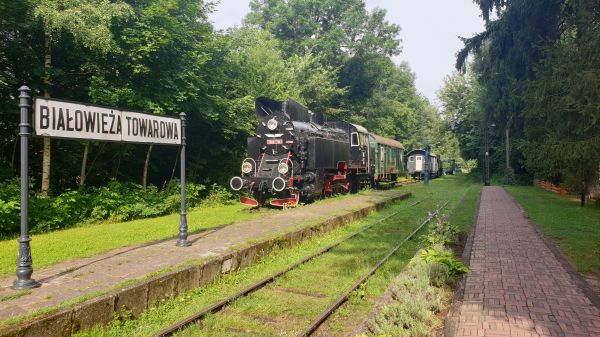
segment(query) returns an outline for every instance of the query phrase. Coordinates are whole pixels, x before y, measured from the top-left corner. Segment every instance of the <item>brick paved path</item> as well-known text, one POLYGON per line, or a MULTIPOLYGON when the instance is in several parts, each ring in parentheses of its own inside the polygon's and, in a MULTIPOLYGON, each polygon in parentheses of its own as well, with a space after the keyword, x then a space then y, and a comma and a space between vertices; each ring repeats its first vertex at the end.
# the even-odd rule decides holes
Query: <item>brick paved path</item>
MULTIPOLYGON (((405 191, 396 189, 391 191, 380 191, 338 200, 329 200, 273 214, 257 219, 232 224, 219 229, 214 229, 190 236, 193 245, 185 248, 175 247, 175 239, 149 245, 127 247, 89 258, 76 259, 58 264, 52 267, 34 271, 33 278, 42 282, 42 287, 31 290, 31 293, 17 298, 0 301, 0 321, 28 313, 34 310, 51 307, 61 303, 87 294, 109 290, 123 281, 141 278, 162 269, 183 263, 213 256, 225 254, 230 248, 271 235, 289 232, 299 228, 384 201, 404 195, 405 191)), ((18 292, 9 288, 15 276, 0 279, 0 297, 5 298, 18 292)))
POLYGON ((513 336, 532 337, 553 336, 578 337, 591 336, 600 337, 600 312, 584 294, 571 274, 565 269, 535 230, 532 224, 523 215, 521 210, 505 190, 499 187, 484 187, 475 230, 470 262, 471 272, 467 275, 462 300, 454 304, 446 323, 446 336, 513 336))

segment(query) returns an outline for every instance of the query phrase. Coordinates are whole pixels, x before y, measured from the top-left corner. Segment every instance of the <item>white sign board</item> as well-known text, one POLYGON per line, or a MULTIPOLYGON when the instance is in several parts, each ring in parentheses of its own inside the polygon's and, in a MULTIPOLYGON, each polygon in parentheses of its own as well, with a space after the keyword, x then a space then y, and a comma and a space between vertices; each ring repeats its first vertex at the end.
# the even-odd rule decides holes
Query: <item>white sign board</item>
POLYGON ((143 143, 180 145, 181 141, 181 123, 180 119, 141 113, 125 111, 73 102, 36 98, 34 108, 33 118, 35 135, 63 138, 143 143))

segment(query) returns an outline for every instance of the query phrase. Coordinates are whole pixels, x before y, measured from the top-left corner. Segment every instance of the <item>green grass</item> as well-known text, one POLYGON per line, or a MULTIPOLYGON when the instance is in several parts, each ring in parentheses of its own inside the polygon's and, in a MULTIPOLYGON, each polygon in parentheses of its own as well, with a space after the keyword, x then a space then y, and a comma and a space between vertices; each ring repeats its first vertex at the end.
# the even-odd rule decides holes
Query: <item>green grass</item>
MULTIPOLYGON (((220 336, 241 335, 290 335, 291 331, 305 325, 347 287, 371 266, 391 247, 407 234, 426 217, 427 212, 440 205, 446 200, 452 200, 447 209, 452 209, 465 193, 465 188, 469 185, 463 177, 452 177, 435 180, 428 188, 418 184, 402 188, 415 192, 415 197, 395 204, 362 220, 354 222, 327 234, 301 243, 293 247, 276 251, 252 266, 219 277, 216 281, 149 309, 137 320, 115 320, 109 328, 96 328, 79 336, 144 336, 149 335, 273 273, 325 246, 330 244, 380 218, 400 210, 400 215, 384 225, 377 226, 353 240, 334 249, 331 253, 301 267, 278 280, 265 291, 260 291, 249 297, 237 301, 222 313, 208 316, 202 323, 203 330, 192 328, 182 332, 179 336, 200 335, 220 336), (312 293, 318 296, 305 296, 297 292, 312 293), (422 201, 414 207, 409 206, 417 201, 422 201), (335 270, 333 274, 326 271, 335 270)), ((339 310, 326 328, 334 335, 341 335, 351 326, 359 323, 360 317, 364 316, 418 248, 420 240, 414 239, 408 243, 368 281, 366 285, 354 294, 348 304, 339 310)), ((465 197, 459 207, 469 201, 465 197)), ((472 223, 472 217, 465 222, 472 223)))
POLYGON ((3 302, 19 298, 23 296, 31 294, 32 291, 30 290, 21 290, 8 296, 0 297, 0 303, 3 302))
MULTIPOLYGON (((118 248, 160 240, 175 238, 178 232, 179 220, 179 214, 172 214, 167 216, 117 223, 103 223, 88 225, 42 234, 32 235, 31 245, 32 249, 33 267, 37 269, 53 265, 71 259, 92 256, 118 248)), ((229 224, 233 222, 251 219, 262 215, 272 210, 263 210, 251 213, 247 211, 247 207, 239 204, 225 206, 205 207, 190 210, 187 215, 190 234, 229 224)), ((15 273, 15 261, 18 248, 16 239, 0 241, 0 277, 15 273)))
POLYGON ((563 253, 569 257, 581 273, 592 274, 600 278, 600 207, 592 205, 580 207, 578 198, 560 196, 532 186, 506 186, 506 190, 512 195, 523 208, 527 214, 541 229, 546 236, 552 238, 558 245, 563 253))
POLYGON ((481 190, 481 185, 476 185, 474 184, 467 190, 460 203, 456 205, 451 214, 448 220, 451 223, 457 225, 461 234, 469 234, 471 227, 475 222, 475 216, 477 209, 477 203, 481 190))
MULTIPOLYGON (((89 257, 110 251, 114 249, 161 240, 176 238, 179 224, 179 214, 172 214, 167 216, 116 223, 101 223, 87 224, 72 228, 48 233, 31 235, 32 258, 34 270, 54 265, 69 259, 89 257)), ((187 216, 189 232, 191 234, 241 221, 252 219, 270 213, 279 212, 279 210, 263 208, 259 211, 250 212, 247 206, 236 203, 232 205, 225 205, 195 208, 188 211, 187 216)), ((0 240, 0 277, 14 274, 18 244, 16 239, 0 240)), ((344 195, 317 201, 319 203, 326 203, 353 197, 349 195, 344 195)), ((370 194, 372 190, 360 191, 360 194, 370 194)))
MULTIPOLYGON (((114 249, 156 241, 175 238, 178 232, 179 220, 179 214, 172 214, 167 216, 116 223, 101 223, 87 224, 72 228, 48 233, 31 235, 31 241, 33 265, 34 270, 54 265, 70 259, 89 257, 110 251, 114 249)), ((187 215, 189 231, 191 234, 230 224, 234 222, 247 220, 267 214, 280 211, 264 208, 257 212, 249 212, 246 205, 237 204, 195 208, 190 210, 187 215)), ((15 261, 18 248, 17 239, 0 240, 0 277, 8 276, 15 273, 15 261)), ((353 195, 344 195, 317 201, 319 203, 324 203, 351 198, 353 195)), ((372 190, 360 191, 360 194, 370 194, 372 190)))

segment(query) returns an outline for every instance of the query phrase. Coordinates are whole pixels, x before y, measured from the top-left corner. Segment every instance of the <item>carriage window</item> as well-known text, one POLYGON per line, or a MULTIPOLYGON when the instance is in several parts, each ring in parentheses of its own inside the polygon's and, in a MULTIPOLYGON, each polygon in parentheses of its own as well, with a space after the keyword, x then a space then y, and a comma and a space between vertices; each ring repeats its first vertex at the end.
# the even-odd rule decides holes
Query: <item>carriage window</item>
POLYGON ((421 161, 422 160, 422 156, 417 156, 416 159, 417 161, 421 161))
POLYGON ((415 161, 415 157, 411 156, 410 158, 409 156, 409 161, 411 162, 415 161))
POLYGON ((356 146, 360 146, 359 141, 358 133, 354 132, 352 133, 351 134, 351 145, 352 147, 356 146))

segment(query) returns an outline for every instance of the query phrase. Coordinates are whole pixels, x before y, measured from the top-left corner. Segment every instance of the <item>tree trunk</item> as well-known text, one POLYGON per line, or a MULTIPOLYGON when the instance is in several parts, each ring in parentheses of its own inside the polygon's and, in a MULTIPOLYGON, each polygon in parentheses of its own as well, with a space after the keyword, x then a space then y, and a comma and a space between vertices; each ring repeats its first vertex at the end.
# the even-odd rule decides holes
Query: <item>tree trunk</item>
POLYGON ((41 191, 41 196, 47 197, 49 193, 50 185, 49 181, 50 177, 51 159, 51 141, 49 137, 43 137, 43 155, 42 172, 41 191))
POLYGON ((581 184, 580 204, 581 208, 585 206, 586 199, 586 195, 589 193, 589 189, 588 185, 584 179, 581 184))
POLYGON ((104 147, 106 144, 106 142, 103 142, 101 146, 98 150, 96 155, 90 164, 89 167, 87 167, 85 174, 87 180, 87 176, 92 172, 92 170, 97 159, 99 158, 103 151, 104 147))
POLYGON ((84 151, 81 165, 80 178, 80 187, 85 185, 85 183, 87 175, 86 171, 87 161, 89 149, 89 142, 84 143, 84 151))
POLYGON ((169 181, 172 181, 174 178, 175 172, 177 167, 178 159, 179 161, 180 148, 178 148, 178 149, 175 160, 174 165, 173 167, 171 176, 169 181))
MULTIPOLYGON (((51 154, 51 141, 49 137, 43 137, 43 161, 42 166, 41 193, 42 196, 48 196, 50 187, 51 154)), ((46 32, 44 38, 45 55, 44 56, 44 76, 43 80, 44 88, 44 98, 50 98, 51 74, 52 63, 51 52, 51 36, 50 32, 46 32)))
POLYGON ((150 144, 148 148, 144 165, 142 180, 142 186, 145 193, 147 189, 147 173, 150 157, 152 151, 153 145, 154 144, 150 144))
POLYGON ((122 155, 123 154, 119 153, 117 159, 117 164, 116 164, 113 176, 113 179, 116 180, 118 176, 121 160, 122 155))
POLYGON ((15 142, 14 142, 12 154, 11 158, 10 167, 12 169, 14 169, 16 154, 17 147, 19 143, 19 137, 18 134, 15 138, 15 142))

